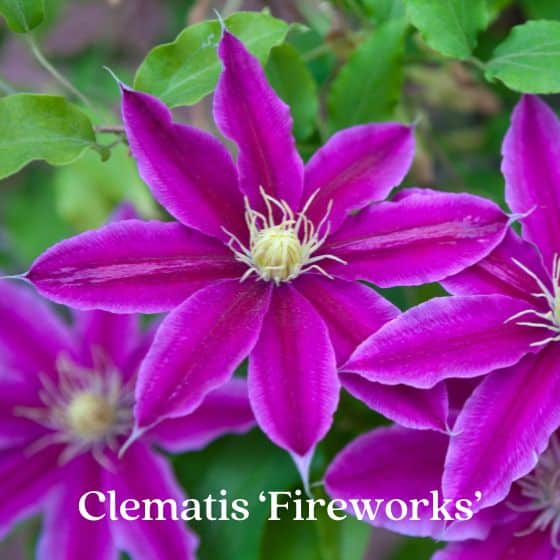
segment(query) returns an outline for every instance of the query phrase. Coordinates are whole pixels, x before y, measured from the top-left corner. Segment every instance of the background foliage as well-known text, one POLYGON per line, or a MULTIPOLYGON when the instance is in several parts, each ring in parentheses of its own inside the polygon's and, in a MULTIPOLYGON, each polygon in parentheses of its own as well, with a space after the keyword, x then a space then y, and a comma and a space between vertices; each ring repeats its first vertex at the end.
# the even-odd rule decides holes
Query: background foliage
MULTIPOLYGON (((502 203, 503 184, 499 171, 500 145, 512 107, 521 92, 552 94, 560 92, 560 3, 547 0, 251 0, 82 0, 1 0, 0 92, 0 264, 8 273, 24 271, 36 255, 57 240, 103 223, 116 204, 125 199, 133 201, 143 216, 165 218, 138 177, 126 146, 118 113, 119 90, 106 66, 126 83, 158 96, 175 110, 176 118, 213 131, 209 102, 220 68, 214 49, 221 29, 212 10, 217 9, 228 25, 264 63, 270 83, 293 110, 295 136, 304 159, 308 157, 337 129, 364 122, 393 119, 417 123, 417 156, 405 184, 481 194, 502 203)), ((294 489, 299 482, 289 458, 256 432, 243 437, 224 438, 200 453, 173 458, 177 474, 190 496, 200 498, 226 487, 231 497, 248 497, 253 505, 250 521, 194 524, 201 538, 200 560, 271 560, 293 558, 308 560, 427 560, 438 544, 374 531, 357 522, 335 523, 325 518, 315 522, 269 522, 256 497, 261 489, 294 489)), ((320 446, 313 470, 318 482, 332 455, 358 434, 385 422, 383 418, 345 395, 332 432, 320 446)), ((31 558, 38 520, 24 525, 3 546, 0 557, 31 558)), ((440 293, 436 286, 388 291, 388 296, 403 309, 440 293)))

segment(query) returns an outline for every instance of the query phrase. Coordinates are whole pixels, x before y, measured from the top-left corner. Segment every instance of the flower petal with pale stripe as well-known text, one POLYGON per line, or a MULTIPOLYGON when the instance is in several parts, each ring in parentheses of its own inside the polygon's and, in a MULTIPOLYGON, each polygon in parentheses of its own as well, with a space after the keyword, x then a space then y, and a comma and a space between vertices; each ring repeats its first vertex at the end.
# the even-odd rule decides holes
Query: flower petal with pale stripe
POLYGON ((63 303, 79 309, 101 309, 114 312, 137 312, 152 313, 170 310, 180 304, 194 292, 218 280, 240 277, 246 269, 234 260, 231 251, 222 243, 176 223, 146 222, 135 220, 127 220, 108 225, 97 230, 87 232, 61 242, 45 252, 35 261, 26 276, 35 286, 41 294, 59 303, 63 303))
POLYGON ((395 202, 382 202, 375 204, 348 218, 343 225, 326 243, 323 250, 346 261, 347 265, 331 262, 325 265, 326 270, 336 276, 350 280, 360 279, 370 281, 382 287, 390 287, 400 285, 416 285, 439 280, 458 272, 482 259, 502 240, 507 230, 508 218, 493 202, 468 194, 456 194, 431 191, 423 194, 413 193, 395 202))
POLYGON ((216 284, 198 292, 168 315, 159 328, 152 346, 141 367, 136 392, 135 414, 139 428, 146 428, 166 418, 181 416, 193 411, 210 391, 227 381, 241 362, 252 350, 260 333, 262 321, 267 312, 271 288, 267 284, 250 281, 241 285, 237 279, 216 284))
POLYGON ((264 321, 259 339, 250 356, 248 377, 249 393, 255 416, 261 428, 273 442, 301 458, 308 455, 329 430, 339 399, 340 384, 336 370, 336 358, 325 323, 309 302, 292 287, 284 285, 273 292, 268 314, 264 321))
POLYGON ((222 227, 238 235, 242 235, 244 230, 242 197, 239 191, 237 172, 231 157, 225 147, 209 133, 183 124, 174 123, 169 109, 155 97, 123 87, 122 113, 127 137, 141 176, 151 189, 154 196, 170 213, 186 226, 192 227, 208 235, 224 240, 228 238, 222 227))
POLYGON ((412 308, 387 324, 361 344, 343 367, 343 371, 359 374, 370 380, 392 385, 405 384, 419 388, 431 388, 443 379, 476 377, 498 368, 514 365, 526 354, 537 351, 537 347, 530 346, 548 337, 548 331, 543 328, 520 326, 509 319, 528 307, 526 302, 500 295, 436 298, 412 308))
POLYGON ((303 163, 297 151, 292 134, 292 121, 289 108, 278 96, 268 83, 260 63, 235 36, 225 30, 218 50, 224 69, 218 82, 214 99, 214 115, 216 123, 224 135, 236 143, 239 150, 238 163, 241 190, 246 194, 253 209, 265 210, 259 188, 263 188, 267 194, 278 200, 285 200, 294 211, 299 208, 303 185, 303 163))

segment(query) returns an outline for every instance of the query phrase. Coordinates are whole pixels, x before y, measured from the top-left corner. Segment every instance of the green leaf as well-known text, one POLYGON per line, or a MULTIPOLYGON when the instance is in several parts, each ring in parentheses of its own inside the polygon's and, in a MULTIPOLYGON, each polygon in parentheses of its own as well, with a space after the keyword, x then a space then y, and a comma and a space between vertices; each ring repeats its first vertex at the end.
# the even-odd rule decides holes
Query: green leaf
POLYGON ((0 0, 0 12, 5 19, 11 30, 18 33, 26 33, 41 24, 45 16, 43 0, 0 0))
MULTIPOLYGON (((134 83, 135 88, 152 94, 158 97, 171 107, 193 104, 214 90, 221 68, 221 64, 218 59, 216 49, 221 32, 221 27, 219 21, 206 21, 186 28, 174 42, 155 47, 147 56, 137 71, 134 83)), ((242 40, 249 50, 264 63, 267 58, 271 48, 283 42, 289 29, 289 24, 264 13, 250 12, 239 12, 225 19, 227 29, 242 40)))
POLYGON ((266 74, 272 86, 283 100, 290 106, 292 116, 294 120, 294 135, 299 140, 304 140, 312 134, 318 109, 318 100, 316 83, 297 50, 289 44, 285 44, 272 49, 266 68, 266 74))
POLYGON ((408 14, 413 25, 418 28, 428 45, 445 56, 463 59, 468 58, 476 45, 478 32, 486 27, 488 23, 488 17, 486 0, 407 0, 408 14))
POLYGON ((529 93, 543 94, 560 92, 560 21, 531 21, 513 28, 509 36, 496 49, 492 58, 487 64, 485 73, 487 80, 498 79, 506 84, 510 88, 517 91, 529 93))
POLYGON ((199 560, 259 560, 262 536, 269 514, 269 504, 260 502, 258 498, 261 491, 282 491, 296 486, 299 480, 295 467, 286 452, 281 450, 268 441, 261 433, 254 431, 246 436, 234 436, 223 438, 199 452, 191 453, 175 458, 174 464, 177 475, 188 496, 201 500, 211 494, 218 499, 221 488, 227 490, 229 499, 243 498, 249 501, 250 517, 244 521, 215 521, 207 520, 196 522, 189 522, 189 526, 200 536, 200 547, 197 554, 199 560))
POLYGON ((128 149, 124 144, 111 149, 111 157, 103 163, 94 152, 89 152, 72 164, 59 170, 54 177, 57 210, 60 216, 77 230, 95 229, 105 223, 109 215, 119 203, 125 200, 133 203, 135 207, 144 217, 156 217, 155 204, 145 184, 140 180, 133 160, 130 156, 128 149))
POLYGON ((415 560, 428 560, 432 559, 435 552, 443 547, 441 543, 425 538, 407 538, 403 543, 390 558, 390 560, 410 560, 412 557, 415 560))
MULTIPOLYGON (((504 9, 513 3, 513 0, 489 0, 487 1, 489 16, 489 21, 493 21, 500 13, 504 9)), ((532 3, 535 0, 531 0, 532 3)), ((549 0, 544 0, 547 2, 549 0)))
POLYGON ((399 100, 403 77, 404 34, 405 25, 402 20, 387 23, 378 27, 368 39, 358 46, 348 61, 342 68, 333 83, 328 98, 328 104, 330 127, 335 130, 362 123, 389 119, 393 116, 395 108, 399 100))
POLYGON ((391 20, 404 18, 406 11, 404 0, 363 0, 364 6, 369 16, 378 23, 382 23, 391 20))
MULTIPOLYGON (((360 522, 350 517, 341 521, 336 521, 328 517, 325 507, 317 506, 315 512, 316 520, 299 521, 294 519, 296 515, 295 502, 291 501, 289 510, 284 509, 279 513, 280 521, 267 521, 263 537, 261 551, 261 560, 283 560, 287 558, 299 558, 307 560, 342 560, 363 558, 365 554, 371 529, 366 523, 360 522)), ((307 509, 305 505, 306 496, 300 496, 303 503, 303 516, 307 518, 307 509)), ((329 498, 323 494, 318 496, 328 502, 329 498)), ((288 497, 284 497, 281 502, 288 501, 288 497)))
POLYGON ((0 99, 0 179, 17 171, 32 160, 44 160, 53 165, 62 165, 70 163, 83 153, 89 147, 96 147, 95 136, 90 120, 83 112, 59 96, 30 94, 16 94, 0 99))
POLYGON ((32 168, 18 181, 17 188, 8 190, 3 202, 0 218, 3 230, 7 232, 8 242, 13 254, 12 266, 17 270, 23 270, 42 252, 50 246, 75 232, 59 216, 56 211, 52 183, 52 174, 47 172, 43 169, 32 168))
POLYGON ((532 19, 560 19, 560 3, 556 1, 546 0, 522 0, 521 3, 528 17, 532 19))

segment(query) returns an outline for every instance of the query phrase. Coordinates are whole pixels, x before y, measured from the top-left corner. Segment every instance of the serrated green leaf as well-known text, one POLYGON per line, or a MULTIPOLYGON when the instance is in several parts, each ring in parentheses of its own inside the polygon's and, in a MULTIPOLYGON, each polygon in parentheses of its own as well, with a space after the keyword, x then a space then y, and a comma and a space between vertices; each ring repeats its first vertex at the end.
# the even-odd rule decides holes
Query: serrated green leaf
POLYGON ((57 172, 53 179, 56 196, 56 205, 59 215, 77 230, 95 229, 105 223, 109 215, 119 203, 125 200, 132 202, 137 210, 146 217, 155 217, 156 213, 153 199, 144 183, 139 178, 135 164, 126 146, 121 145, 111 150, 111 157, 104 162, 93 152, 87 153, 77 161, 57 172))
POLYGON ((509 36, 496 49, 492 58, 487 64, 485 73, 487 80, 498 79, 514 90, 527 93, 543 94, 560 92, 560 21, 531 21, 513 28, 509 36))
POLYGON ((468 58, 476 45, 478 32, 484 29, 488 23, 487 5, 485 0, 407 0, 407 8, 410 19, 413 25, 418 28, 428 45, 445 56, 462 59, 468 58))
POLYGON ((266 68, 267 77, 272 86, 283 100, 290 106, 292 116, 294 120, 294 134, 297 140, 304 140, 312 134, 318 109, 317 86, 310 72, 306 66, 297 50, 289 44, 285 44, 272 49, 266 68))
MULTIPOLYGON (((171 107, 194 104, 214 89, 221 69, 216 50, 222 27, 218 21, 206 21, 186 28, 174 42, 155 47, 146 57, 137 71, 134 83, 136 89, 150 93, 158 97, 171 107)), ((225 19, 227 29, 242 40, 249 50, 264 63, 271 49, 283 42, 289 29, 289 24, 264 13, 250 12, 239 12, 225 19)))
POLYGON ((78 157, 89 147, 96 146, 95 135, 89 118, 80 110, 61 97, 49 95, 27 94, 16 94, 0 99, 0 179, 17 171, 32 160, 44 160, 52 165, 62 165, 70 163, 78 157))
POLYGON ((27 33, 42 23, 45 16, 43 0, 0 0, 0 12, 5 19, 11 30, 18 33, 27 33))
POLYGON ((404 33, 406 24, 402 21, 393 21, 378 27, 369 38, 358 47, 336 77, 331 87, 328 98, 328 104, 330 128, 335 130, 354 125, 374 121, 386 120, 392 117, 399 99, 403 78, 404 33))

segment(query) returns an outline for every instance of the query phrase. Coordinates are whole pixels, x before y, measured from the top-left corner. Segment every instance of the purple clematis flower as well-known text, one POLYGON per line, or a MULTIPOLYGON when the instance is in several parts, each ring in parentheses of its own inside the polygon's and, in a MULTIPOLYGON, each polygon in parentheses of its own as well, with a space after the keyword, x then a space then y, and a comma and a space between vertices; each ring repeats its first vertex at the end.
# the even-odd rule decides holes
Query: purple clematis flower
MULTIPOLYGON (((539 459, 533 471, 517 481, 503 501, 474 515, 470 521, 449 523, 430 521, 431 512, 429 506, 420 511, 420 521, 392 521, 383 514, 372 524, 412 536, 428 536, 452 543, 433 556, 432 560, 558 560, 560 556, 560 512, 558 506, 560 491, 560 435, 554 435, 548 449, 539 459)), ((442 434, 426 431, 422 432, 394 426, 375 430, 356 439, 335 458, 326 475, 326 486, 331 497, 341 499, 358 498, 375 500, 379 498, 408 500, 413 499, 431 500, 430 492, 440 487, 449 438, 442 434), (411 458, 403 462, 403 456, 411 458)))
POLYGON ((532 471, 554 432, 560 425, 560 263, 560 122, 548 106, 536 97, 525 95, 516 108, 503 148, 503 170, 506 181, 506 198, 511 209, 521 216, 523 240, 512 231, 486 259, 468 269, 441 282, 453 297, 434 299, 408 311, 375 333, 358 348, 343 369, 362 375, 368 380, 391 384, 405 383, 417 388, 428 388, 446 378, 473 378, 490 372, 469 398, 457 420, 447 457, 442 489, 451 498, 481 490, 484 496, 481 506, 488 506, 503 500, 514 481, 532 471))
MULTIPOLYGON (((289 110, 268 84, 260 64, 235 37, 225 31, 218 49, 224 67, 214 96, 214 115, 219 130, 238 147, 237 166, 225 148, 208 133, 173 122, 170 111, 157 99, 123 86, 123 117, 131 149, 142 176, 158 200, 180 223, 129 221, 88 232, 58 244, 39 257, 25 276, 45 296, 81 309, 98 308, 115 312, 156 312, 172 310, 161 327, 140 372, 137 394, 135 435, 167 417, 180 416, 194 409, 209 390, 225 382, 244 358, 250 355, 248 377, 250 398, 258 423, 273 442, 289 451, 304 475, 316 444, 328 432, 338 400, 340 382, 336 368, 364 338, 397 315, 398 310, 372 290, 354 281, 364 279, 383 287, 429 282, 454 274, 486 256, 502 239, 509 219, 494 204, 471 195, 412 191, 392 202, 380 202, 406 175, 414 153, 413 128, 395 123, 358 126, 338 133, 304 166, 293 141, 289 110)), ((447 408, 444 385, 427 392, 387 387, 347 375, 347 388, 392 418, 412 425, 445 428, 447 408)))
MULTIPOLYGON (((166 460, 152 449, 153 444, 173 452, 198 449, 216 437, 229 432, 243 432, 254 426, 245 381, 234 380, 209 394, 197 409, 184 418, 165 421, 134 443, 119 460, 116 454, 133 427, 133 395, 136 372, 153 336, 139 331, 136 316, 115 315, 100 311, 78 313, 72 330, 32 293, 3 282, 0 286, 0 483, 0 536, 5 535, 16 522, 39 512, 44 514, 44 526, 38 544, 37 559, 42 560, 117 560, 120 551, 126 551, 133 560, 159 560, 163 558, 194 559, 198 538, 180 521, 109 521, 108 517, 96 522, 85 520, 78 512, 78 501, 85 492, 114 490, 119 499, 175 499, 180 507, 185 498, 166 460)), ((109 508, 94 500, 87 506, 92 516, 109 515, 109 508)))

